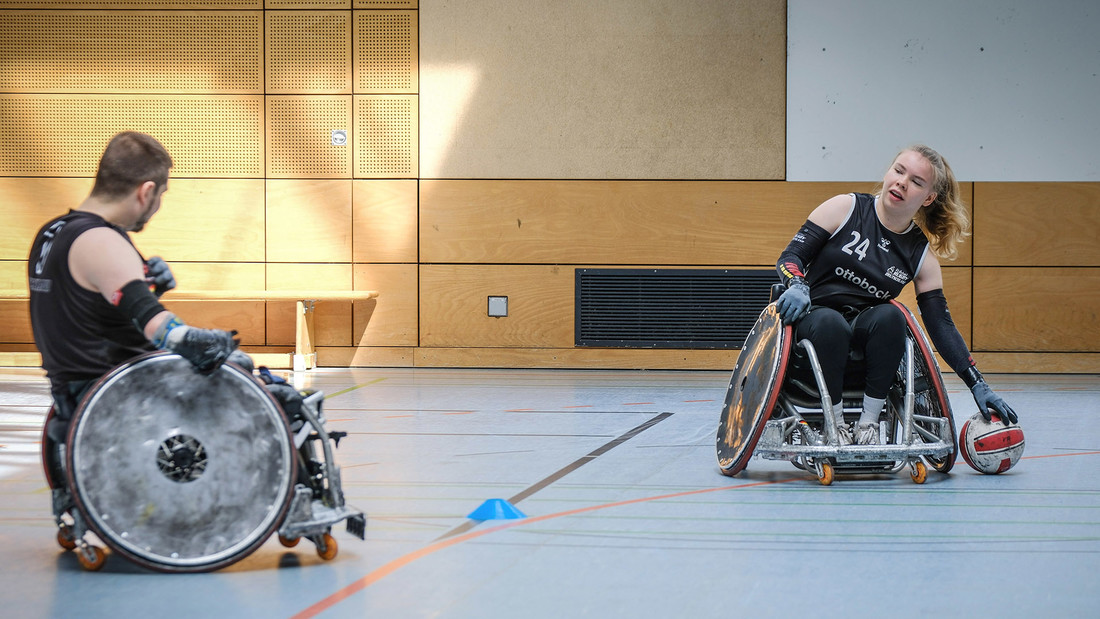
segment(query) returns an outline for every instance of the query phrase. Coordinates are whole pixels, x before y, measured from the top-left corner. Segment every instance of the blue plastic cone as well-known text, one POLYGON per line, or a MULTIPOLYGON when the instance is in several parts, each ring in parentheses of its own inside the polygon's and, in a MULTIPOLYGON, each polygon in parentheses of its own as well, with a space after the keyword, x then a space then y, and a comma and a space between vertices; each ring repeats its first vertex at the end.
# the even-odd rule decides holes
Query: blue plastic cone
POLYGON ((502 499, 488 499, 466 517, 475 520, 520 519, 525 518, 527 516, 507 501, 502 499))

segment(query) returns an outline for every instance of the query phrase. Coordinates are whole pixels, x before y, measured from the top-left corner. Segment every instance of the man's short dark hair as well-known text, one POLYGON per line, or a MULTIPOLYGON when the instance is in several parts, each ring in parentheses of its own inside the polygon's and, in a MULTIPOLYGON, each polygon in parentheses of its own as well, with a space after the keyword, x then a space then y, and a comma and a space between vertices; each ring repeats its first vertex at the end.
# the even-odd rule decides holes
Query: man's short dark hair
POLYGON ((173 164, 170 156, 162 144, 151 136, 136 132, 123 132, 114 136, 108 144, 101 158, 91 195, 102 198, 111 199, 121 198, 145 182, 153 181, 159 189, 167 184, 169 170, 173 164))

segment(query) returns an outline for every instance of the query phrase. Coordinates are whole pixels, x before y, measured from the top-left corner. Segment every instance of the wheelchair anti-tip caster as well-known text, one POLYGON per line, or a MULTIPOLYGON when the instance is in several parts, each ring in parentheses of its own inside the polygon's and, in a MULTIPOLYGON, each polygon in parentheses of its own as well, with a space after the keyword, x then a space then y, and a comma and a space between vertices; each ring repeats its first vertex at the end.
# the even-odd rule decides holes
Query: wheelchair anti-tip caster
POLYGON ((829 462, 821 460, 815 461, 815 467, 819 481, 823 485, 828 486, 833 483, 835 476, 835 472, 833 467, 829 462))
POLYGON ((925 483, 927 476, 927 468, 923 461, 918 458, 910 463, 910 467, 911 469, 910 474, 913 481, 918 484, 922 484, 925 483))
POLYGON ((106 553, 102 548, 82 542, 75 550, 78 561, 83 569, 87 571, 97 571, 101 569, 105 563, 107 557, 106 553))
POLYGON ((334 559, 338 552, 338 545, 335 539, 328 532, 311 538, 315 543, 318 556, 323 560, 328 561, 334 559))
POLYGON ((60 524, 58 528, 56 539, 60 547, 66 550, 72 550, 76 548, 77 544, 72 528, 65 524, 60 524))

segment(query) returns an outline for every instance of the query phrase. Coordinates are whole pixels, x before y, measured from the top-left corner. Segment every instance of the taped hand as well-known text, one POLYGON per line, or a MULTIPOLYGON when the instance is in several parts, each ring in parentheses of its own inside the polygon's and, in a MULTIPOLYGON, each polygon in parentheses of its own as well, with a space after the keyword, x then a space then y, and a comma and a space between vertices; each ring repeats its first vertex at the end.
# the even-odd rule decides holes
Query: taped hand
POLYGON ((792 324, 809 312, 810 302, 809 286, 800 278, 795 278, 777 301, 777 310, 784 324, 792 324))
POLYGON ((203 329, 182 325, 172 329, 167 335, 164 348, 185 358, 199 371, 203 373, 211 373, 223 364, 237 348, 239 341, 235 339, 236 331, 224 331, 212 329, 203 329))
POLYGON ((166 291, 176 288, 176 282, 167 264, 162 258, 154 256, 147 260, 145 263, 144 269, 147 282, 153 284, 154 288, 153 292, 158 297, 162 296, 166 291))
POLYGON ((998 414, 1004 425, 1016 424, 1018 420, 1017 415, 1014 410, 983 381, 978 381, 971 389, 973 395, 980 411, 986 421, 991 421, 991 410, 998 414))

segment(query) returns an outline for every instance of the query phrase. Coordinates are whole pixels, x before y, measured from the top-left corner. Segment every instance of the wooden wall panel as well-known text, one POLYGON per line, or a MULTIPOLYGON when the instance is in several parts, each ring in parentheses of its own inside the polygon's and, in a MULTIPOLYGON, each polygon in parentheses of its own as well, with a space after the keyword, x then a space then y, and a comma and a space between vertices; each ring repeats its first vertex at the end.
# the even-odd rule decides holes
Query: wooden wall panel
MULTIPOLYGON (((269 180, 267 184, 267 262, 352 262, 352 185, 350 180, 269 180)), ((350 278, 339 288, 346 289, 350 284, 350 278)))
MULTIPOLYGON (((823 201, 841 192, 873 189, 853 183, 819 183, 671 181, 527 181, 421 180, 420 215, 421 260, 425 262, 486 263, 559 263, 760 266, 773 264, 810 212, 823 201)), ((955 264, 969 264, 966 254, 955 264)))
POLYGON ((419 0, 351 0, 353 8, 358 9, 418 9, 419 0))
POLYGON ((139 250, 147 257, 158 255, 170 262, 183 261, 214 262, 262 262, 265 258, 265 241, 264 220, 265 187, 263 179, 203 179, 169 178, 169 189, 164 195, 161 208, 144 230, 131 236, 139 250))
POLYGON ((417 231, 417 182, 413 180, 355 180, 353 184, 352 200, 353 206, 353 249, 352 254, 354 262, 418 262, 417 231))
POLYGON ((33 335, 29 315, 28 304, 26 300, 0 300, 0 343, 7 344, 33 344, 33 335))
MULTIPOLYGON (((28 303, 24 298, 15 300, 0 300, 0 343, 28 344, 34 342, 30 324, 28 303)), ((27 262, 24 255, 22 260, 0 260, 0 289, 16 290, 22 292, 27 291, 27 262)))
POLYGON ((43 224, 77 206, 84 200, 93 185, 91 179, 66 178, 0 178, 0 202, 3 206, 3 224, 0 228, 0 260, 26 260, 35 234, 43 224))
POLYGON ((328 10, 347 9, 351 9, 351 0, 264 0, 264 6, 268 9, 324 9, 328 10))
POLYGON ((263 48, 261 12, 255 11, 1 11, 0 16, 0 92, 21 93, 106 93, 243 94, 262 93, 263 48))
POLYGON ((27 280, 27 259, 20 260, 0 260, 0 289, 27 291, 28 287, 27 280))
MULTIPOLYGON (((972 346, 972 284, 971 269, 964 267, 945 267, 943 270, 944 292, 952 318, 968 346, 972 346)), ((917 318, 923 329, 924 323, 917 304, 914 286, 910 285, 904 289, 898 300, 907 306, 917 318)))
POLYGON ((391 94, 405 94, 416 93, 418 89, 418 11, 354 11, 355 66, 354 89, 356 93, 391 94))
MULTIPOLYGON (((267 263, 267 290, 317 289, 324 290, 354 290, 351 264, 287 264, 267 263)), ((314 317, 315 333, 315 346, 349 346, 353 344, 352 331, 352 302, 321 302, 317 304, 314 317)), ((295 340, 295 302, 268 302, 266 314, 267 332, 267 345, 293 345, 295 340)))
POLYGON ((414 95, 356 95, 354 99, 356 136, 355 151, 355 178, 417 178, 419 167, 419 106, 418 97, 414 95))
POLYGON ((120 9, 143 10, 166 9, 215 10, 250 9, 263 9, 263 0, 0 0, 0 8, 7 9, 17 8, 28 9, 120 9))
POLYGON ((526 266, 426 265, 420 266, 420 345, 426 347, 528 347, 573 348, 574 269, 569 267, 530 265, 526 266), (487 299, 489 295, 508 295, 509 317, 497 318, 487 317, 487 299))
POLYGON ((353 138, 350 96, 337 96, 313 95, 309 96, 270 96, 266 98, 267 116, 267 177, 272 178, 351 178, 353 138), (338 141, 334 135, 337 130, 346 131, 346 142, 338 141))
POLYGON ((352 81, 352 56, 351 11, 328 11, 265 11, 266 60, 265 85, 268 94, 350 94, 352 81))
POLYGON ((43 95, 1 94, 0 103, 0 176, 71 176, 94 177, 103 150, 110 138, 120 130, 120 119, 125 119, 126 129, 147 133, 159 138, 174 159, 174 177, 235 178, 263 177, 263 123, 264 107, 262 95, 43 95))
POLYGON ((1100 303, 1100 268, 999 268, 979 267, 974 269, 974 347, 981 351, 1100 352, 1100 332, 1097 328, 1100 303))
POLYGON ((416 264, 355 264, 353 268, 354 285, 356 290, 376 290, 380 293, 377 299, 355 302, 352 335, 354 346, 414 347, 418 345, 418 268, 416 264))
POLYGON ((1100 266, 1100 245, 1097 241, 1100 228, 1100 183, 975 183, 975 264, 981 266, 1100 266))

